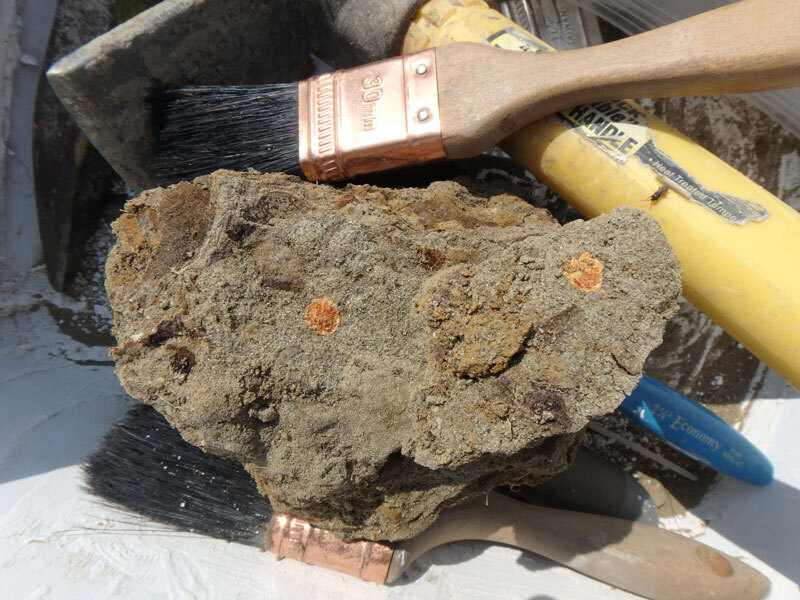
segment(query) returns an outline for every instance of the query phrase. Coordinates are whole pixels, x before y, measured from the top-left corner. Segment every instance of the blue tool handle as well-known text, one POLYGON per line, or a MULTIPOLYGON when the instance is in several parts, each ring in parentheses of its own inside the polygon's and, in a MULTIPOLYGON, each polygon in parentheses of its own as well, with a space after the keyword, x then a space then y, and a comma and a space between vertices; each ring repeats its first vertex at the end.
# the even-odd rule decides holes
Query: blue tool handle
POLYGON ((773 465, 751 442, 711 411, 663 384, 644 374, 638 385, 619 407, 619 411, 663 439, 672 446, 704 464, 718 471, 756 485, 765 485, 773 480, 773 465))

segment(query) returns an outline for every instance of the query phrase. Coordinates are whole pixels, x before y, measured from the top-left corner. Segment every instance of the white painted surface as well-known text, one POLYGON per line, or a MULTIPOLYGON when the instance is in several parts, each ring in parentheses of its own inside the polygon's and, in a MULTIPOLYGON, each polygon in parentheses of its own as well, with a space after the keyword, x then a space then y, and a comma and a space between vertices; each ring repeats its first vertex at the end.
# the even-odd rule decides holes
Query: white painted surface
POLYGON ((39 239, 33 180, 33 162, 32 133, 36 93, 57 0, 0 0, 0 277, 18 276, 25 273, 41 259, 41 245, 39 239))

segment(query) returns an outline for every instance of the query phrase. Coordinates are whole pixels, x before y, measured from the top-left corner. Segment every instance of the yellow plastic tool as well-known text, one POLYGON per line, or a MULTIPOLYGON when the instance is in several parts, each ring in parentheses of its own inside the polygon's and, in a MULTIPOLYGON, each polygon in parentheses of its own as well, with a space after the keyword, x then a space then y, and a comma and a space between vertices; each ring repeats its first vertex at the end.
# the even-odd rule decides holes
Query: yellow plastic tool
MULTIPOLYGON (((683 266, 683 295, 800 391, 800 214, 755 183, 630 100, 582 106, 540 120, 505 140, 500 146, 589 219, 625 204, 646 211, 657 219, 683 266)), ((479 0, 430 0, 419 9, 405 38, 403 52, 412 52, 457 41, 486 43, 511 50, 546 51, 553 49, 479 0)))

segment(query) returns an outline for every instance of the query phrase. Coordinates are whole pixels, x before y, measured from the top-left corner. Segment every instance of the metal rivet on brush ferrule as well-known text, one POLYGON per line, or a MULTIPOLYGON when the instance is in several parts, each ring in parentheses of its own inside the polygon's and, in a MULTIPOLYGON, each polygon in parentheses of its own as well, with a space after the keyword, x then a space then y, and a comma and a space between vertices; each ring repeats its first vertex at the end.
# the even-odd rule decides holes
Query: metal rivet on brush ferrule
POLYGON ((421 52, 312 78, 299 84, 299 160, 304 174, 309 181, 339 181, 364 173, 376 172, 446 158, 439 119, 435 50, 429 49, 421 52))

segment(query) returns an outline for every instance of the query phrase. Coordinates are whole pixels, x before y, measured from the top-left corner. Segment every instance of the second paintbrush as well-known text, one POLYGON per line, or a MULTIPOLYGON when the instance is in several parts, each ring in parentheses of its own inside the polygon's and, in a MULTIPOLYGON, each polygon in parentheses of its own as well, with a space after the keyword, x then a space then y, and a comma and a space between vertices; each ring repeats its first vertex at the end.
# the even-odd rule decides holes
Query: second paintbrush
MULTIPOLYGON (((527 124, 552 113, 579 104, 630 97, 657 97, 739 93, 800 85, 800 37, 794 34, 800 9, 798 0, 746 0, 636 36, 591 48, 555 53, 519 53, 463 42, 316 77, 296 84, 184 88, 166 92, 160 155, 157 161, 163 184, 186 179, 221 168, 300 172, 310 181, 339 181, 363 174, 448 158, 453 159, 475 156, 527 124), (770 31, 770 44, 762 44, 763 31, 770 31)), ((614 137, 613 117, 604 122, 592 123, 599 135, 614 137)))

